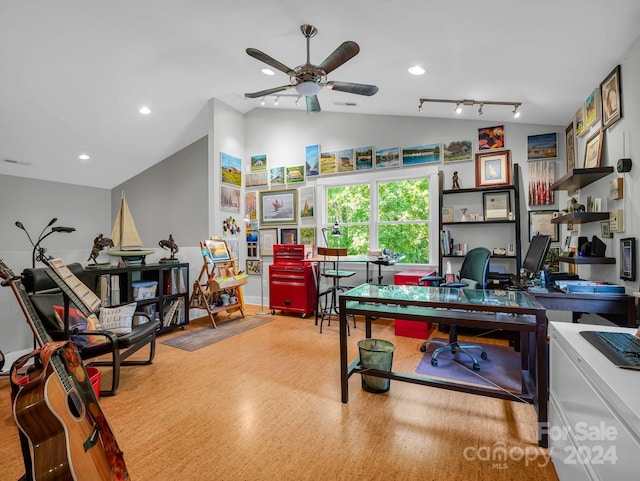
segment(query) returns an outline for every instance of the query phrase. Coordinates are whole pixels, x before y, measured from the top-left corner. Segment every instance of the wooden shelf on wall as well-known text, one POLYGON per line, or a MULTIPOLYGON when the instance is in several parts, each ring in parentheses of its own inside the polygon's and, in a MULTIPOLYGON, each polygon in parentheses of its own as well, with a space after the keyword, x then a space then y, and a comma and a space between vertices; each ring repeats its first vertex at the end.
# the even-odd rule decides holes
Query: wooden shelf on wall
POLYGON ((552 184, 551 189, 552 191, 563 190, 573 191, 584 187, 614 172, 614 167, 610 166, 608 167, 574 169, 552 184))
POLYGON ((616 258, 604 257, 588 256, 586 257, 559 257, 559 262, 577 265, 596 264, 616 264, 616 258))
POLYGON ((552 224, 566 224, 570 223, 577 224, 583 224, 593 222, 608 220, 609 218, 609 212, 573 212, 564 215, 560 215, 559 217, 550 219, 552 224))

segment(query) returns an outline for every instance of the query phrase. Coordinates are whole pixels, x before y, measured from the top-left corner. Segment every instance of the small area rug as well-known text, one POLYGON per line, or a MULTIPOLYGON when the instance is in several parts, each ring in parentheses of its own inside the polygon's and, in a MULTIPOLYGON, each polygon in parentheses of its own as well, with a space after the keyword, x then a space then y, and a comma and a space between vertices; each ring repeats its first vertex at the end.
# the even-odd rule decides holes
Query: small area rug
MULTIPOLYGON (((487 344, 482 344, 486 349, 488 356, 487 360, 480 359, 479 350, 472 350, 473 353, 478 353, 477 357, 480 363, 480 372, 472 371, 472 362, 466 355, 457 353, 452 357, 450 352, 444 352, 438 356, 438 366, 431 366, 431 355, 438 346, 431 344, 416 368, 417 373, 431 377, 436 377, 498 389, 503 389, 514 392, 521 392, 522 381, 520 352, 516 352, 511 347, 487 344)), ((435 339, 442 341, 448 341, 445 339, 435 339)), ((471 340, 466 343, 473 343, 471 340)))
POLYGON ((190 332, 165 340, 161 341, 162 344, 192 352, 215 343, 262 325, 273 320, 273 317, 261 316, 247 316, 249 317, 234 319, 229 321, 217 323, 217 328, 208 327, 190 332))

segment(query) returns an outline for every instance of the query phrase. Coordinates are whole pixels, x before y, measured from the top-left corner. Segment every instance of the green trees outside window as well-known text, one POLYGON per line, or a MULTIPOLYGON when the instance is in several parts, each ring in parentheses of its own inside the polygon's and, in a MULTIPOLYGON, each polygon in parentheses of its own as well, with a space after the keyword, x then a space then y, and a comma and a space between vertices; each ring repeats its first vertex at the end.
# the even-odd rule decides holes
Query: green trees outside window
POLYGON ((342 231, 342 237, 329 237, 329 244, 333 247, 347 247, 350 254, 367 254, 368 249, 379 249, 386 248, 406 256, 402 262, 424 264, 429 263, 429 223, 430 217, 429 184, 428 178, 383 182, 375 182, 343 186, 327 187, 327 220, 331 223, 338 220, 342 231))

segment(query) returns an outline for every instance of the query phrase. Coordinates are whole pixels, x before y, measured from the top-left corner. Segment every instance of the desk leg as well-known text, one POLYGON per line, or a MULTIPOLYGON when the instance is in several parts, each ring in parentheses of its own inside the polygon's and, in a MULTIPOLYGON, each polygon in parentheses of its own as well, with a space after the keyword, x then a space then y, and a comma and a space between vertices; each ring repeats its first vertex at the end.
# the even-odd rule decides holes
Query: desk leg
POLYGON ((342 296, 339 297, 339 321, 340 343, 340 366, 341 388, 342 403, 348 403, 349 398, 348 389, 348 363, 347 340, 348 323, 346 312, 346 302, 342 296))
POLYGON ((372 332, 371 323, 372 317, 370 316, 366 316, 365 319, 366 320, 365 325, 365 337, 367 338, 371 338, 372 332))
POLYGON ((538 419, 538 427, 539 445, 544 448, 548 448, 548 409, 549 395, 548 391, 549 387, 547 337, 547 322, 546 315, 543 311, 536 316, 535 350, 536 362, 536 391, 538 419))

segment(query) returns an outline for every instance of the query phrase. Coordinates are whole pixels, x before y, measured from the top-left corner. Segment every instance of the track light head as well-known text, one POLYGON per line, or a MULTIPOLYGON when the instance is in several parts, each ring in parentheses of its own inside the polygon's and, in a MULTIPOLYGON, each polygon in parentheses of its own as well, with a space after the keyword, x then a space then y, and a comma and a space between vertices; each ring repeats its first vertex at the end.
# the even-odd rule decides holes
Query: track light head
POLYGON ((424 100, 420 100, 419 107, 418 106, 418 111, 421 112, 423 111, 423 106, 424 100))
POLYGON ((460 114, 462 111, 461 104, 459 101, 457 104, 456 102, 456 106, 454 110, 454 111, 456 114, 460 114))
POLYGON ((512 112, 514 118, 519 118, 520 114, 519 109, 518 111, 520 104, 516 104, 514 105, 514 109, 512 112))
POLYGON ((483 108, 484 104, 482 103, 481 103, 477 111, 477 116, 479 117, 483 115, 483 108))
POLYGON ((261 105, 265 105, 266 96, 265 98, 264 96, 261 100, 261 105))
POLYGON ((274 101, 274 105, 276 106, 278 105, 279 97, 280 96, 276 96, 274 101))

